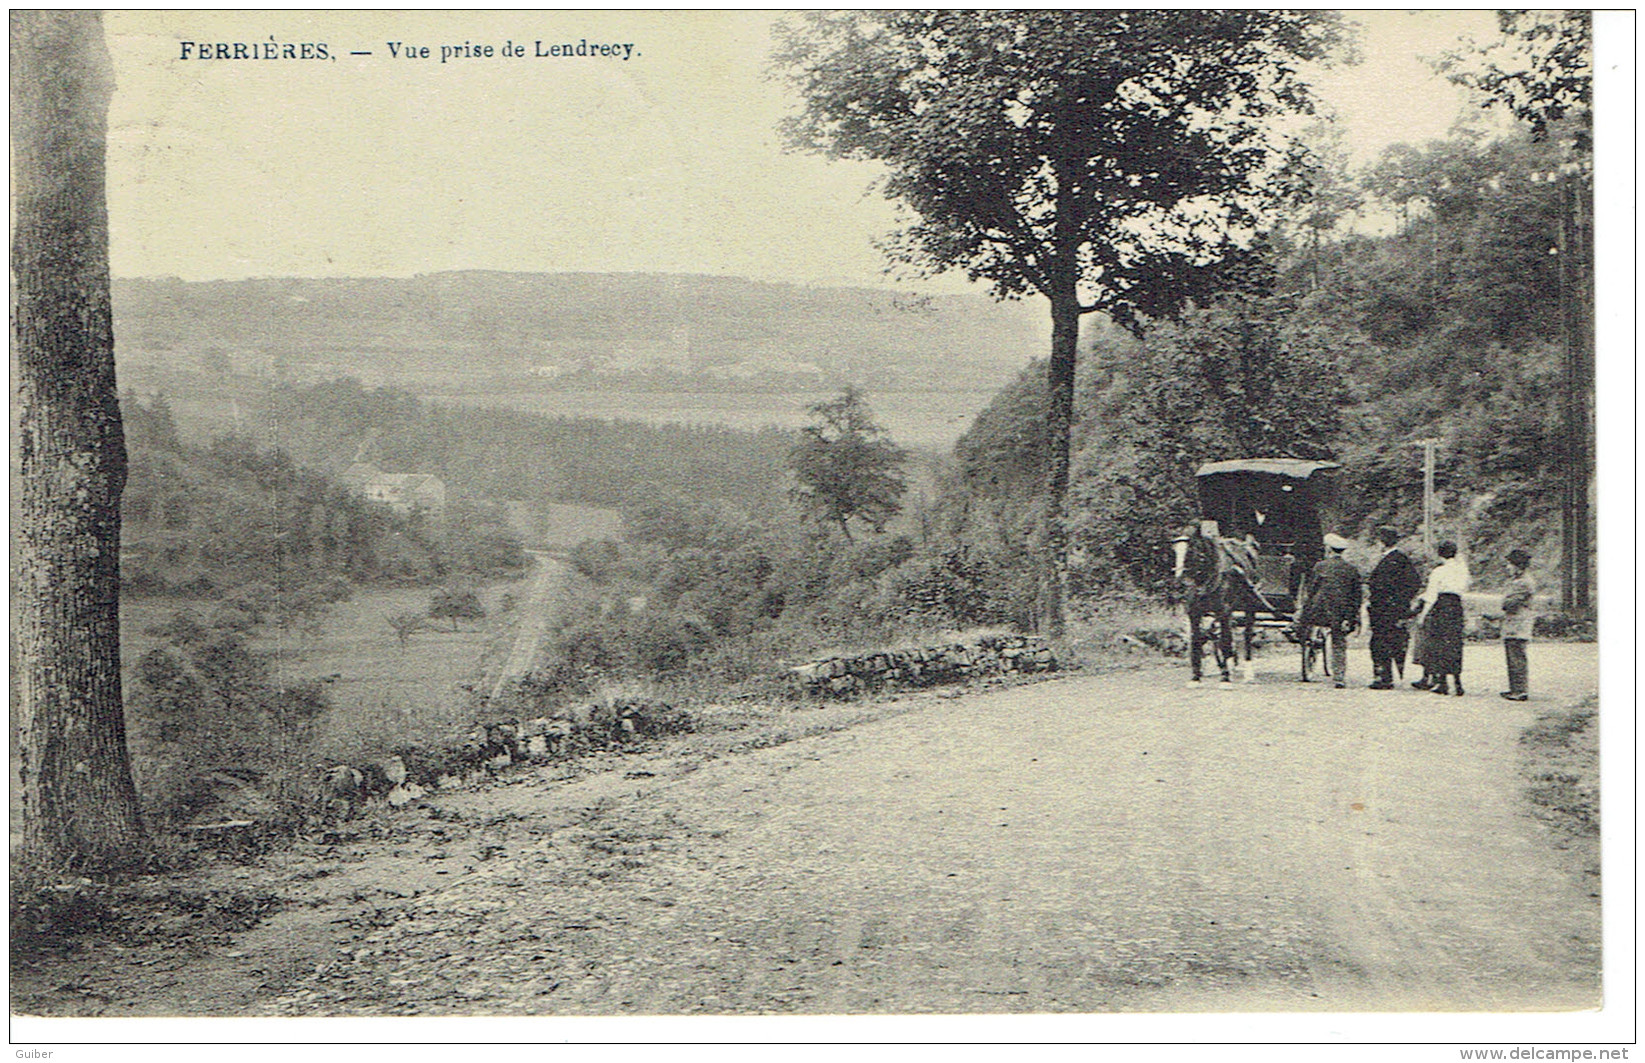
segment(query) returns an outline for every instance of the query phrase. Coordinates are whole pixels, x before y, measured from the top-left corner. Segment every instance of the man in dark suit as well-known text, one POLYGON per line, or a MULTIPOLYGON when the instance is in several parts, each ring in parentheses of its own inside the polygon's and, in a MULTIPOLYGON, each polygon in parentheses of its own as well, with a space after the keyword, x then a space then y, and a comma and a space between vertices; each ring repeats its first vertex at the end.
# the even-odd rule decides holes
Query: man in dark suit
POLYGON ((1380 690, 1393 689, 1395 671, 1403 678, 1403 666, 1408 644, 1412 600, 1423 590, 1424 582, 1415 564, 1407 554, 1396 547, 1401 537, 1397 529, 1384 525, 1376 532, 1384 548, 1383 555, 1369 574, 1367 609, 1370 627, 1370 651, 1375 677, 1369 688, 1380 690))
POLYGON ((1346 644, 1348 636, 1359 629, 1359 617, 1364 591, 1362 573, 1342 556, 1351 543, 1337 534, 1327 534, 1324 539, 1328 555, 1315 565, 1309 577, 1299 612, 1300 621, 1304 626, 1323 627, 1328 631, 1331 669, 1337 689, 1345 687, 1347 660, 1346 644))

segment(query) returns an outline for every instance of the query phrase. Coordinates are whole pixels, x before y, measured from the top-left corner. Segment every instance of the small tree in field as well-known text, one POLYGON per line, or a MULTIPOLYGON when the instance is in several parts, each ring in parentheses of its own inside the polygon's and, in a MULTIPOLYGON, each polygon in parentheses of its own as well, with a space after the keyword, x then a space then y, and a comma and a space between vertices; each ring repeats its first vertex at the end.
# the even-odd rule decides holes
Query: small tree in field
POLYGON ((859 391, 849 386, 838 398, 810 405, 808 411, 816 421, 802 430, 803 440, 790 452, 789 465, 797 480, 792 493, 810 517, 839 526, 847 539, 851 539, 850 522, 854 517, 878 532, 901 510, 900 500, 907 486, 900 472, 907 453, 887 439, 859 391))
POLYGON ((474 591, 461 588, 444 588, 435 592, 431 598, 428 616, 432 619, 450 618, 454 634, 458 629, 459 621, 466 619, 477 620, 482 619, 488 614, 474 591))
POLYGON ((404 649, 408 644, 410 636, 422 628, 425 618, 414 614, 406 613, 392 615, 386 618, 386 622, 393 632, 401 648, 404 649))

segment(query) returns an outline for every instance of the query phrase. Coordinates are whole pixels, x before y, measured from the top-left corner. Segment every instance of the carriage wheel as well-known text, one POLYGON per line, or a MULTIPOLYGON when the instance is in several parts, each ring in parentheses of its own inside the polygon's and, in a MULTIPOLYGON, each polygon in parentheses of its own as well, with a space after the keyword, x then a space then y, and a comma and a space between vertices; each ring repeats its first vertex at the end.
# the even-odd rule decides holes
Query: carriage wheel
POLYGON ((1325 651, 1325 641, 1321 629, 1311 626, 1302 627, 1300 642, 1301 646, 1301 680, 1307 683, 1317 661, 1321 675, 1330 676, 1328 657, 1325 651))

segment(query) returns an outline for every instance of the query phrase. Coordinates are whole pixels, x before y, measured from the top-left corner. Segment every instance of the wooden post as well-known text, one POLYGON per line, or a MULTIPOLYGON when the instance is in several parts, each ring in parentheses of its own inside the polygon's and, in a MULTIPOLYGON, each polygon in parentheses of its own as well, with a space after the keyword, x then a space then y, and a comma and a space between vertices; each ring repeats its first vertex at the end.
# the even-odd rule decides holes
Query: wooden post
POLYGON ((1435 505, 1435 478, 1436 450, 1441 441, 1435 437, 1410 442, 1408 445, 1422 447, 1424 452, 1423 461, 1424 483, 1423 508, 1423 536, 1425 548, 1430 555, 1434 550, 1433 522, 1435 505))

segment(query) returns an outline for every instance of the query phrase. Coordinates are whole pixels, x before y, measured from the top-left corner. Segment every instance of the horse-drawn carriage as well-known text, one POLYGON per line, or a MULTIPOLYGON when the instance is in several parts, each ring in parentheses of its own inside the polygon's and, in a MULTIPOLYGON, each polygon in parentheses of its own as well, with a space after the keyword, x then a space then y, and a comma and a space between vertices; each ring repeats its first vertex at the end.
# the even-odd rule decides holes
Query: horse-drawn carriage
POLYGON ((1206 463, 1196 472, 1201 523, 1177 538, 1177 574, 1188 586, 1190 658, 1195 682, 1200 678, 1204 643, 1211 642, 1224 681, 1228 681, 1235 627, 1243 630, 1244 668, 1247 681, 1255 680, 1250 657, 1256 627, 1279 629, 1302 646, 1302 677, 1306 680, 1322 646, 1318 634, 1297 628, 1296 616, 1305 578, 1325 553, 1322 513, 1335 499, 1337 463, 1287 458, 1247 458, 1206 463))

